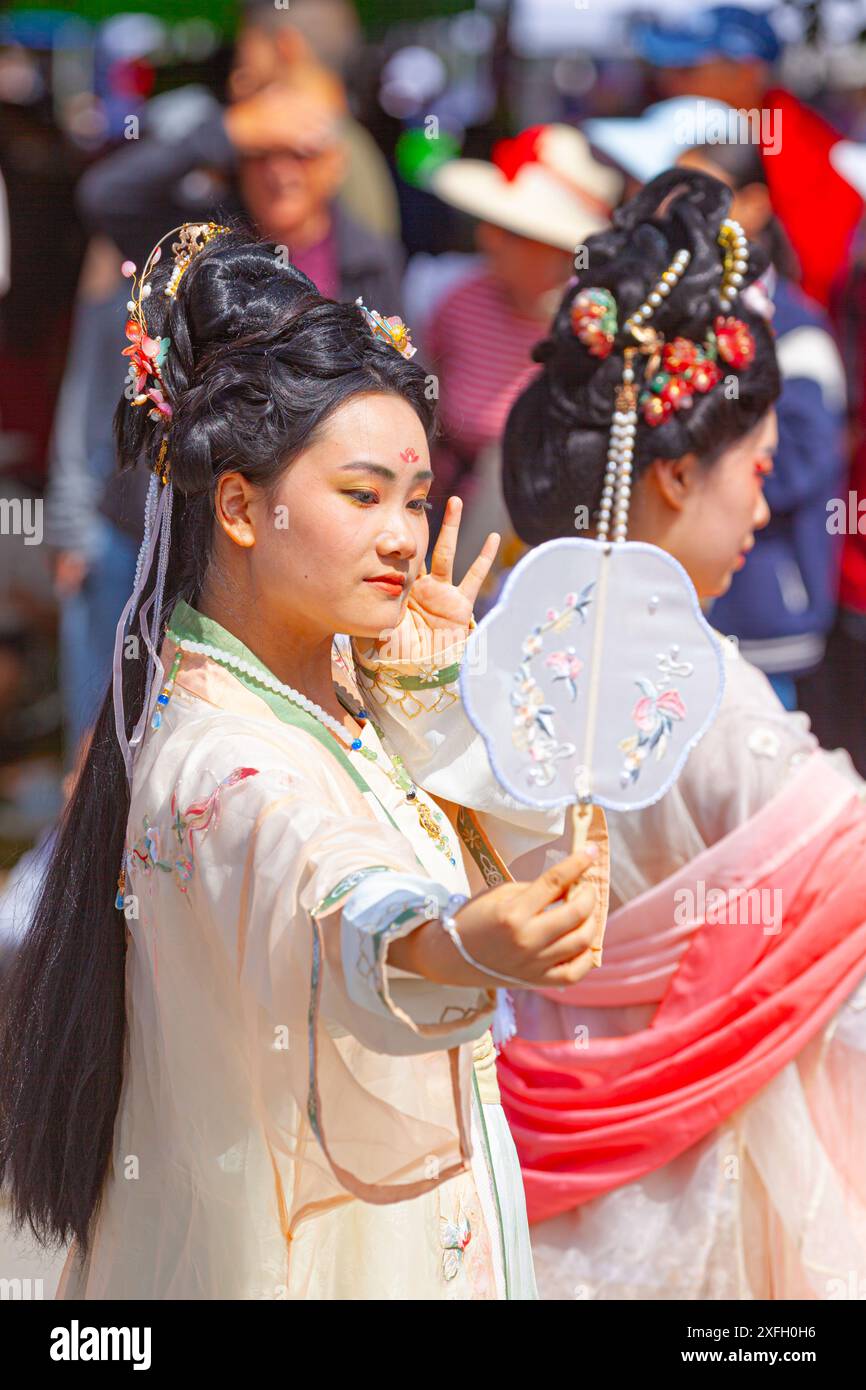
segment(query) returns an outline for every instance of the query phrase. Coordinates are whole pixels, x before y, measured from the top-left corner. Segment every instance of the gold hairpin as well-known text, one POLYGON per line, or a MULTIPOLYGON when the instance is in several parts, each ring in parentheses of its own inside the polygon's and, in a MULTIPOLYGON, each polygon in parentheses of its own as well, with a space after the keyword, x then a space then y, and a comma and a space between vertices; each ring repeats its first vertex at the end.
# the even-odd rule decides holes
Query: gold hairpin
POLYGON ((164 437, 161 442, 158 456, 155 464, 153 470, 160 482, 163 486, 167 484, 169 478, 170 464, 166 461, 166 456, 168 448, 168 440, 164 437))
POLYGON ((205 223, 185 223, 178 229, 180 233, 178 240, 172 246, 175 261, 175 265, 164 293, 172 298, 176 295, 179 282, 194 257, 208 242, 221 233, 229 233, 231 229, 211 222, 205 223))
POLYGON ((418 351, 411 341, 410 330, 399 316, 385 317, 377 311, 369 309, 364 303, 360 295, 355 301, 374 337, 378 338, 388 343, 406 359, 410 359, 418 351))

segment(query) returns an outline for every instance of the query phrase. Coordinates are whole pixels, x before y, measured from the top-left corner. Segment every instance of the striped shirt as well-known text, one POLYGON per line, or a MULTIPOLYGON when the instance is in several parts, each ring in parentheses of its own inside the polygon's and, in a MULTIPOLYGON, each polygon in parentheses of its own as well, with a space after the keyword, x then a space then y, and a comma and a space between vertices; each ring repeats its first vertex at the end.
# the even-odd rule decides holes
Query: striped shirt
POLYGON ((546 334, 545 324, 517 312, 509 302, 501 282, 487 271, 462 281, 439 303, 424 338, 432 368, 439 380, 439 411, 442 428, 447 440, 457 452, 471 459, 485 446, 500 439, 513 402, 541 367, 530 359, 530 351, 546 334))

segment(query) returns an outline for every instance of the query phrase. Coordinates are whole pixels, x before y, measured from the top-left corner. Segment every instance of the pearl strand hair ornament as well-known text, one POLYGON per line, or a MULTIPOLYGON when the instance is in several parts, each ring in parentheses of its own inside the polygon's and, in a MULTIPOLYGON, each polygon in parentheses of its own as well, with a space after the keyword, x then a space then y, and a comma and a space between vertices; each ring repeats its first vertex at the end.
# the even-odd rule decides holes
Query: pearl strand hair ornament
POLYGON ((723 312, 727 312, 732 306, 732 301, 742 286, 748 267, 748 240, 741 225, 734 218, 724 218, 717 239, 724 252, 722 275, 722 284, 720 288, 720 306, 723 312))
POLYGON ((637 422, 638 390, 635 377, 634 359, 638 352, 652 354, 647 374, 652 374, 657 368, 661 339, 655 331, 647 328, 647 322, 676 285, 690 263, 691 253, 686 249, 680 249, 640 306, 626 320, 624 327, 638 343, 638 347, 626 347, 622 380, 617 390, 608 447, 607 462, 597 520, 596 535, 598 540, 620 542, 626 539, 637 422))
MULTIPOLYGON (((633 360, 637 351, 652 354, 644 374, 650 380, 658 368, 662 343, 662 336, 645 327, 654 312, 670 294, 689 265, 692 253, 681 248, 641 304, 625 321, 625 328, 639 343, 639 349, 626 348, 622 381, 617 390, 600 505, 597 515, 597 538, 604 542, 625 540, 631 491, 638 397, 633 360)), ((723 250, 722 281, 720 288, 720 308, 727 313, 741 287, 748 268, 748 240, 741 225, 734 218, 724 218, 716 240, 723 250)))

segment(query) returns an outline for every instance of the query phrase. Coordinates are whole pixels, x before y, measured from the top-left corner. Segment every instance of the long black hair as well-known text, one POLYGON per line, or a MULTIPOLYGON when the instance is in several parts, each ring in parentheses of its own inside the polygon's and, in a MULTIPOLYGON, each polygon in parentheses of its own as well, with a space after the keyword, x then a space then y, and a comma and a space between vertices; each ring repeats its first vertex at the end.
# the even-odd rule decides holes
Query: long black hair
MULTIPOLYGON (((669 340, 679 335, 701 342, 720 312, 721 251, 716 239, 733 197, 729 186, 699 170, 671 169, 658 176, 614 213, 611 228, 587 238, 588 267, 565 292, 548 337, 535 348, 532 357, 545 365, 513 405, 506 426, 503 449, 503 494, 516 534, 530 546, 558 536, 574 535, 575 506, 584 505, 593 516, 600 503, 615 391, 622 378, 625 346, 634 342, 624 325, 628 315, 638 308, 681 248, 692 253, 686 272, 654 312, 650 323, 669 340), (617 302, 618 328, 609 357, 592 356, 571 329, 570 304, 584 286, 607 287, 617 302)), ((726 448, 754 427, 781 392, 781 383, 771 327, 737 296, 731 312, 751 328, 756 348, 754 363, 738 375, 738 396, 729 396, 721 386, 694 397, 691 408, 672 412, 661 425, 648 426, 639 413, 632 472, 635 482, 655 458, 679 458, 692 452, 709 468, 726 448)), ((742 290, 767 268, 767 253, 751 242, 742 290)))
MULTIPOLYGON (((83 1254, 110 1164, 114 1125, 121 1092, 126 1038, 125 989, 126 922, 115 901, 129 807, 129 792, 109 688, 99 711, 90 745, 62 819, 33 917, 6 980, 0 1016, 0 1183, 8 1189, 15 1228, 27 1222, 41 1244, 65 1244, 74 1235, 83 1254)), ((172 300, 164 294, 173 259, 164 255, 151 278, 151 294, 144 302, 148 334, 172 340, 163 370, 166 397, 174 410, 166 437, 175 498, 163 613, 181 596, 194 606, 208 567, 214 523, 214 483, 221 474, 234 469, 268 490, 340 404, 362 392, 397 394, 413 406, 430 437, 435 427, 423 369, 371 334, 358 308, 324 299, 305 275, 282 261, 282 249, 239 230, 217 236, 195 255, 172 300)), ((163 434, 146 409, 121 398, 113 424, 120 467, 154 467, 163 434)), ((143 709, 148 654, 122 660, 127 737, 143 709)))

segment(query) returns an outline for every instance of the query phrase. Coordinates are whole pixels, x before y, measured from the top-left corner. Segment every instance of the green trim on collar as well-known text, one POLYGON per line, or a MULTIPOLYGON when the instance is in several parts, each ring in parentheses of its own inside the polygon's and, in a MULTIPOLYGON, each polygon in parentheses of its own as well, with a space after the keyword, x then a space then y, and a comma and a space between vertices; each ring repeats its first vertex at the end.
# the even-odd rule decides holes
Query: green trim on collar
POLYGON ((237 638, 214 620, 204 615, 180 598, 172 611, 167 627, 181 638, 204 643, 220 648, 260 669, 273 679, 272 672, 237 638))
MULTIPOLYGON (((315 737, 334 755, 360 790, 375 795, 336 740, 314 716, 284 696, 257 682, 254 677, 234 667, 225 667, 234 678, 264 701, 283 722, 302 728, 315 737)), ((178 600, 167 626, 167 635, 171 638, 200 642, 222 650, 241 659, 271 678, 275 679, 267 667, 244 644, 215 621, 198 612, 183 600, 178 600)))
MULTIPOLYGON (((361 792, 372 795, 385 812, 391 825, 399 831, 399 827, 387 808, 362 776, 336 739, 316 717, 284 696, 257 682, 255 678, 234 667, 224 666, 226 670, 246 688, 263 700, 282 722, 304 729, 319 741, 337 760, 361 792)), ((273 673, 239 640, 214 620, 207 617, 181 599, 176 603, 167 626, 167 634, 170 639, 190 640, 213 646, 241 659, 275 680, 273 673)))

